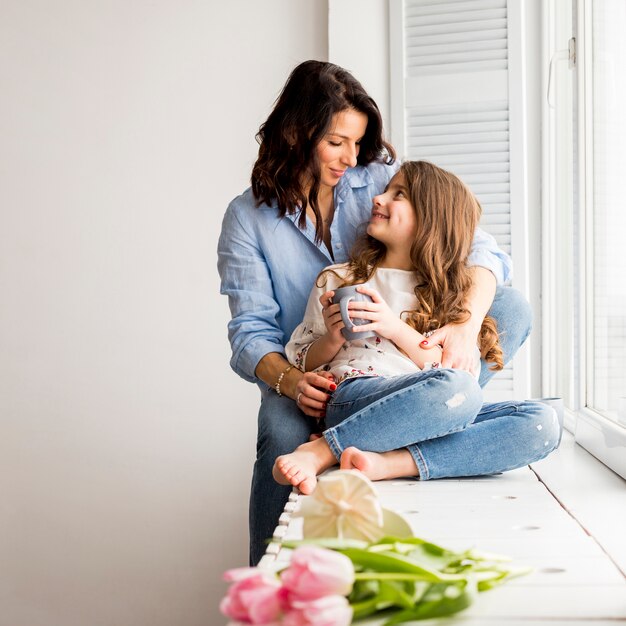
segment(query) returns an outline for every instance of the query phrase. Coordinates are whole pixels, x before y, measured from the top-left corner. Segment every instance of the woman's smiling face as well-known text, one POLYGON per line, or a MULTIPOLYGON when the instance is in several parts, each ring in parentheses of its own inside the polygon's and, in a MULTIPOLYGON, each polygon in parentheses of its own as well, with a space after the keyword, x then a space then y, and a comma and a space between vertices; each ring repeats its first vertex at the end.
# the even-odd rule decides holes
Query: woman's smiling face
POLYGON ((320 171, 320 185, 332 188, 335 187, 347 169, 356 166, 360 147, 360 142, 366 132, 368 119, 364 113, 351 109, 347 109, 334 115, 329 131, 322 139, 316 148, 320 171))

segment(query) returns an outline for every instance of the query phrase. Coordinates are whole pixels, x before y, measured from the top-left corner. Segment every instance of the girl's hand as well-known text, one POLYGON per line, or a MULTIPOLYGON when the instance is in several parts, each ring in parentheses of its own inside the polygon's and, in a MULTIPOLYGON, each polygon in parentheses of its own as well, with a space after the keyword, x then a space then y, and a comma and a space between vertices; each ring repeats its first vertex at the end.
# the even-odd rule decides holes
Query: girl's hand
POLYGON ((435 331, 419 345, 423 349, 430 349, 440 345, 444 348, 441 360, 441 367, 466 370, 471 373, 475 366, 476 350, 479 328, 470 322, 462 324, 448 324, 435 331))
POLYGON ((323 310, 322 310, 324 321, 329 339, 331 345, 336 345, 338 350, 346 341, 341 333, 341 331, 345 326, 342 320, 340 310, 339 304, 332 304, 332 299, 334 295, 335 291, 328 291, 321 295, 319 300, 323 310))
POLYGON ((337 388, 334 376, 329 372, 319 371, 321 372, 307 372, 303 374, 296 386, 296 395, 295 399, 298 406, 303 413, 315 418, 323 418, 326 414, 326 404, 330 398, 330 394, 337 388))
POLYGON ((371 297, 374 302, 359 302, 351 301, 348 306, 351 318, 359 318, 369 320, 371 323, 355 326, 352 330, 359 332, 374 331, 380 336, 395 342, 395 338, 401 329, 404 322, 389 307, 376 290, 364 287, 360 287, 356 290, 371 297))

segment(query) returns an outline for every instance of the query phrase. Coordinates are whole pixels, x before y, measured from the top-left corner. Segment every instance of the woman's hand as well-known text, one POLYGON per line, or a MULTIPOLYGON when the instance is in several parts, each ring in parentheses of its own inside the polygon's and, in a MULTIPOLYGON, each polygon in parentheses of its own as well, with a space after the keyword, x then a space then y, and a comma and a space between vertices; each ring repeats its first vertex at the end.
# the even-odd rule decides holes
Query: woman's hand
POLYGON ((320 419, 326 416, 326 404, 330 398, 330 394, 337 388, 334 377, 330 372, 321 371, 317 372, 307 372, 303 374, 296 386, 296 394, 295 399, 298 406, 304 414, 320 419))
POLYGON ((441 360, 441 367, 448 368, 460 369, 472 372, 475 366, 476 352, 479 328, 470 321, 463 324, 448 324, 436 330, 420 344, 421 348, 426 350, 441 345, 443 349, 443 354, 441 360))
POLYGON ((341 331, 345 326, 341 317, 340 304, 333 304, 332 301, 335 292, 331 290, 324 293, 319 300, 322 307, 323 316, 328 336, 328 341, 329 345, 336 346, 338 351, 341 346, 345 343, 345 339, 341 333, 341 331))
POLYGON ((357 332, 375 331, 380 336, 395 342, 396 339, 404 324, 400 317, 393 312, 377 291, 370 288, 362 287, 358 287, 357 291, 371 297, 374 302, 363 302, 351 301, 348 306, 349 313, 351 318, 359 318, 369 320, 371 323, 355 326, 351 329, 357 332))

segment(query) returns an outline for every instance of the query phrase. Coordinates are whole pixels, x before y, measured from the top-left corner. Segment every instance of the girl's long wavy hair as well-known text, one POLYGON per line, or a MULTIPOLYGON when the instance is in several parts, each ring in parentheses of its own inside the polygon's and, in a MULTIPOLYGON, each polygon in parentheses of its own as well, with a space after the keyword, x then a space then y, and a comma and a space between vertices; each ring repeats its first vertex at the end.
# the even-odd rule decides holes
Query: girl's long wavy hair
POLYGON ((315 148, 330 130, 334 115, 343 111, 353 109, 366 115, 368 120, 365 134, 361 141, 357 163, 363 165, 379 160, 391 163, 395 158, 393 147, 384 140, 382 120, 378 107, 362 86, 348 71, 332 63, 310 60, 298 65, 291 73, 268 118, 261 126, 256 136, 259 146, 259 153, 251 174, 252 190, 258 206, 264 203, 270 205, 276 199, 280 216, 300 212, 298 226, 304 229, 306 222, 306 208, 310 205, 316 217, 316 242, 322 241, 323 223, 317 201, 320 185, 320 169, 315 148))
MULTIPOLYGON (((470 311, 465 307, 464 302, 472 285, 471 273, 467 263, 474 235, 482 210, 476 198, 458 177, 426 161, 409 161, 402 165, 399 172, 403 177, 417 220, 417 234, 411 246, 410 255, 416 279, 415 295, 417 299, 417 309, 407 312, 406 322, 422 334, 435 330, 446 324, 461 324, 469 319, 470 311)), ((341 286, 365 282, 370 279, 387 254, 385 245, 366 233, 358 239, 351 253, 347 277, 341 286)), ((479 335, 479 346, 482 358, 492 364, 491 370, 503 369, 503 353, 499 343, 496 322, 492 317, 485 317, 479 335)))

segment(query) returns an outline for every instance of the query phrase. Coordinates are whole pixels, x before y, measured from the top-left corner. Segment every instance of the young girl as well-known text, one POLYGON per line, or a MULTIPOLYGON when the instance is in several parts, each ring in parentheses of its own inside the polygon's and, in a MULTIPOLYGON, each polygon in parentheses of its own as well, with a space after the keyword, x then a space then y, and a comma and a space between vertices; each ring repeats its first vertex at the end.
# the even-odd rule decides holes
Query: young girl
POLYGON ((472 194, 457 177, 425 161, 404 163, 381 195, 376 196, 366 234, 357 244, 349 262, 324 269, 309 299, 304 320, 295 330, 285 350, 291 362, 304 371, 330 371, 338 385, 326 407, 326 430, 321 438, 299 446, 293 453, 277 457, 272 475, 278 483, 295 485, 305 494, 315 489, 316 475, 340 461, 341 468, 358 468, 373 480, 409 476, 425 479, 504 472, 543 458, 559 444, 559 424, 554 409, 537 402, 511 402, 483 405, 478 379, 481 355, 495 370, 504 367, 495 323, 490 317, 483 320, 472 371, 439 368, 441 348, 423 348, 427 334, 446 324, 465 323, 471 314, 464 306, 472 282, 466 261, 482 209, 472 194), (376 337, 346 342, 340 332, 344 327, 338 305, 331 303, 335 288, 368 282, 357 290, 372 297, 373 302, 350 302, 351 317, 370 321, 354 328, 359 332, 376 331, 376 337))

